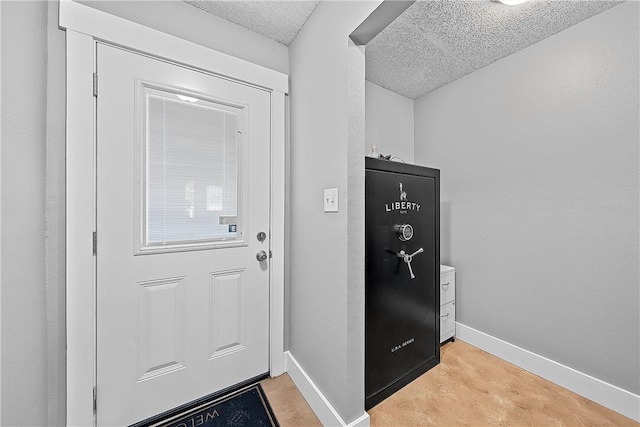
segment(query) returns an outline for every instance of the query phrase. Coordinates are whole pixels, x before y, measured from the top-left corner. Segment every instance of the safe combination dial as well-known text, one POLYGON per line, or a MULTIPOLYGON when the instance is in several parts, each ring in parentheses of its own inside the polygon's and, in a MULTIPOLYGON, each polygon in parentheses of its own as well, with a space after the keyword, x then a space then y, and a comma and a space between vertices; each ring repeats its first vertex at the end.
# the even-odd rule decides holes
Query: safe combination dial
POLYGON ((404 242, 409 240, 413 237, 414 233, 413 227, 409 224, 404 224, 400 225, 394 226, 400 240, 404 242))

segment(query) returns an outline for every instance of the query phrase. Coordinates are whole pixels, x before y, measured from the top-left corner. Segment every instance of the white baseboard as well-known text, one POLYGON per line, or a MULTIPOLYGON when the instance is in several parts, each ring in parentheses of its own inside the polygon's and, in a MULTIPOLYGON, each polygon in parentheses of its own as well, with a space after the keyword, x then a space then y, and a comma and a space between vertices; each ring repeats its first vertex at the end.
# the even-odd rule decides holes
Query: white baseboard
POLYGON ((363 409, 363 415, 348 424, 344 421, 312 380, 302 368, 290 352, 286 350, 285 355, 285 368, 294 383, 321 422, 323 426, 356 427, 370 427, 370 417, 363 409))
POLYGON ((530 372, 582 396, 636 421, 640 423, 640 396, 566 366, 482 332, 462 324, 456 322, 456 338, 457 338, 530 372))

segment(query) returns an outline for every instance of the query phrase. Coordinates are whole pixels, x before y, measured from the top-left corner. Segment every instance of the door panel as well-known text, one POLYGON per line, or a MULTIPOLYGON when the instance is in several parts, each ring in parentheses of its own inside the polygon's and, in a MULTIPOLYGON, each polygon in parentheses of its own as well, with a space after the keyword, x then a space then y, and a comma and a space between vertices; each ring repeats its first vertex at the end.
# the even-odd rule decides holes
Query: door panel
POLYGON ((241 350, 245 348, 245 321, 246 317, 245 304, 246 291, 245 287, 246 277, 244 269, 230 272, 211 273, 209 285, 209 306, 210 320, 209 336, 210 358, 220 357, 230 352, 241 350))
POLYGON ((176 370, 184 368, 186 361, 185 355, 186 343, 186 295, 185 276, 177 278, 161 279, 138 283, 137 301, 138 305, 138 382, 176 370))
POLYGON ((97 371, 98 425, 125 425, 134 423, 268 371, 269 323, 269 261, 256 261, 256 252, 269 249, 269 238, 260 243, 255 237, 259 231, 269 232, 270 94, 262 90, 101 44, 97 47, 99 90, 97 101, 97 371))

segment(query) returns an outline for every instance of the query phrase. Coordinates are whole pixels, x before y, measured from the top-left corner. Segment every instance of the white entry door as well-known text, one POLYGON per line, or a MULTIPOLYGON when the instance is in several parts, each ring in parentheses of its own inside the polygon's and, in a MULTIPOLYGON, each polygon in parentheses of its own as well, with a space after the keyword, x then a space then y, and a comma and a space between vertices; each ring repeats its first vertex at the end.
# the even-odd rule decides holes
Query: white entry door
POLYGON ((129 425, 269 371, 269 206, 270 94, 260 89, 99 43, 97 50, 97 212, 97 307, 97 425, 129 425))

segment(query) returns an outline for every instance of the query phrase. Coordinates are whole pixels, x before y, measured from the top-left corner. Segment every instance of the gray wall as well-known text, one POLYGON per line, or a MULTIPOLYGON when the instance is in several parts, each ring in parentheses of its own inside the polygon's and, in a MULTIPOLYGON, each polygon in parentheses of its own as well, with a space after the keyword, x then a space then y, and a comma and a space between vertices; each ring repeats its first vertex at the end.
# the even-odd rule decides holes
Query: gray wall
POLYGON ((2 343, 2 393, 0 403, 2 407, 1 425, 46 425, 48 417, 47 324, 45 243, 45 183, 47 92, 47 2, 0 2, 2 13, 1 31, 2 79, 1 109, 2 159, 0 182, 2 199, 1 210, 1 239, 2 327, 1 333, 2 343))
MULTIPOLYGON (((1 1, 1 85, 0 232, 0 283, 2 290, 0 305, 1 370, 0 425, 64 425, 66 420, 65 243, 65 32, 58 29, 58 3, 54 1, 1 1)), ((90 3, 112 13, 278 71, 288 73, 288 48, 282 45, 181 2, 114 2, 107 5, 90 3)))
POLYGON ((442 262, 457 267, 457 310, 459 322, 637 394, 640 390, 639 247, 639 2, 626 2, 420 98, 415 101, 415 158, 417 163, 442 168, 442 262))
POLYGON ((47 90, 46 94, 47 106, 46 167, 46 247, 46 276, 48 364, 48 425, 64 425, 66 420, 66 372, 65 273, 65 247, 66 220, 65 211, 65 111, 66 83, 65 32, 58 28, 58 2, 48 1, 47 52, 47 90))
MULTIPOLYGON (((0 424, 2 421, 2 404, 1 400, 2 392, 2 362, 1 364, 2 356, 2 342, 1 338, 2 332, 2 245, 0 244, 0 424)), ((2 129, 2 103, 0 99, 0 242, 2 241, 2 223, 1 219, 2 203, 2 187, 1 183, 2 181, 1 177, 2 171, 2 129)), ((1 99, 2 89, 2 76, 3 72, 2 65, 2 32, 0 27, 0 97, 1 99)), ((0 26, 2 21, 2 8, 0 4, 0 26)))
POLYGON ((372 145, 376 146, 381 154, 397 157, 408 163, 414 163, 414 100, 395 93, 366 80, 366 132, 365 155, 369 153, 372 145))
POLYGON ((317 7, 290 47, 291 90, 290 109, 291 125, 290 160, 291 164, 290 205, 289 350, 345 421, 349 422, 362 415, 364 410, 364 276, 363 218, 364 182, 364 122, 364 58, 362 49, 348 45, 348 36, 380 2, 321 2, 317 7), (323 188, 339 188, 339 213, 323 213, 323 188))

